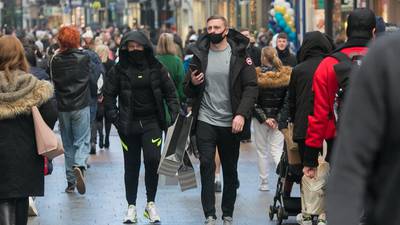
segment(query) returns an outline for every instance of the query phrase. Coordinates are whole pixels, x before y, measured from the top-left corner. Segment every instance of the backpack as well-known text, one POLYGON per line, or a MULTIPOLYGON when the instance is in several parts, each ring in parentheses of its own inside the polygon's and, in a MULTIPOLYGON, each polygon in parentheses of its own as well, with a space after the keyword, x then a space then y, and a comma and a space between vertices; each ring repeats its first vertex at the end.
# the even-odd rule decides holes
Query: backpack
POLYGON ((336 75, 336 79, 338 83, 338 90, 335 96, 334 106, 333 106, 336 122, 338 122, 340 115, 341 109, 345 95, 349 87, 350 79, 350 75, 353 70, 358 70, 361 65, 361 59, 364 56, 358 53, 350 54, 349 56, 344 53, 340 52, 335 52, 330 56, 340 61, 334 66, 334 70, 336 75))

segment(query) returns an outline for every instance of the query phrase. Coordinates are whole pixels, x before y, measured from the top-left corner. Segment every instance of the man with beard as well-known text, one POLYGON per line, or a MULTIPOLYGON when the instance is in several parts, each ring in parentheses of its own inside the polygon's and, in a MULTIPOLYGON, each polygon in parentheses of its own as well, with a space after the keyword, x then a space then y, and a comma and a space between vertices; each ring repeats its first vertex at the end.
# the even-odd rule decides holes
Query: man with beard
POLYGON ((256 75, 253 62, 246 52, 249 40, 237 31, 228 28, 227 21, 223 16, 213 16, 207 19, 207 34, 200 37, 195 46, 192 48, 194 55, 190 69, 191 71, 185 83, 185 95, 192 100, 192 109, 194 122, 192 131, 195 135, 200 156, 200 168, 202 188, 201 197, 204 214, 206 218, 205 225, 216 225, 215 195, 214 193, 215 165, 214 159, 217 146, 222 166, 224 179, 222 201, 223 225, 231 225, 236 195, 237 164, 239 155, 240 138, 245 122, 245 118, 250 118, 258 93, 256 75))

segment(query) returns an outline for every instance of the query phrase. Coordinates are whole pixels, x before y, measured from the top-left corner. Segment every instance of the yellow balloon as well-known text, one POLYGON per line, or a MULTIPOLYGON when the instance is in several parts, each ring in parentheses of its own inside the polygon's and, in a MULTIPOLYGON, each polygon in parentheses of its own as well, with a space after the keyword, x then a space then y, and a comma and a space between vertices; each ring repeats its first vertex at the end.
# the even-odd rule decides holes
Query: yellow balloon
POLYGON ((285 15, 286 11, 286 8, 282 6, 276 6, 275 9, 275 11, 282 13, 281 14, 285 15))
POLYGON ((291 20, 287 22, 288 26, 293 27, 294 26, 294 22, 291 20))
POLYGON ((288 14, 285 14, 284 17, 285 21, 288 22, 292 19, 291 18, 288 14))

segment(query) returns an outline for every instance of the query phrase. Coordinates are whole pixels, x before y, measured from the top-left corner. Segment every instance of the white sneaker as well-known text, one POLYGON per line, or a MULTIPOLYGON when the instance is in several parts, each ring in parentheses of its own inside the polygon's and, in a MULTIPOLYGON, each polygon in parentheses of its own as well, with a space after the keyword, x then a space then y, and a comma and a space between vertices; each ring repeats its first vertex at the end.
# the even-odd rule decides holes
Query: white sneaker
POLYGON ((29 208, 28 215, 31 216, 38 216, 38 211, 34 201, 33 197, 29 197, 29 208))
POLYGON ((259 186, 259 190, 262 191, 269 191, 270 190, 269 187, 268 182, 265 180, 261 181, 261 182, 259 186))
POLYGON ((216 225, 216 219, 212 216, 208 216, 210 217, 207 217, 206 222, 205 220, 204 225, 216 225))
POLYGON ((137 214, 135 205, 130 205, 129 204, 127 213, 123 221, 123 223, 128 224, 137 223, 137 214))
POLYGON ((145 208, 144 217, 145 217, 150 220, 151 224, 152 223, 162 222, 160 220, 160 217, 157 212, 156 207, 154 202, 148 202, 145 208))
POLYGON ((327 224, 326 220, 322 219, 318 219, 318 221, 317 225, 327 225, 327 224))
MULTIPOLYGON (((301 225, 313 225, 313 221, 311 216, 309 216, 303 217, 302 213, 298 213, 300 214, 297 214, 296 218, 296 222, 301 225)), ((318 225, 320 225, 319 223, 318 225)), ((324 225, 326 225, 325 223, 324 225)))

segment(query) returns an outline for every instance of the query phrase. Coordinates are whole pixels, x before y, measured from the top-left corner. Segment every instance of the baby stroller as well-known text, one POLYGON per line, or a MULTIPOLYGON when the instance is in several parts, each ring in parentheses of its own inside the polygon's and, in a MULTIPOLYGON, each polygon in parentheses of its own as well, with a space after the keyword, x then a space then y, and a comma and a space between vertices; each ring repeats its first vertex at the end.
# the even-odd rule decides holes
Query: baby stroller
POLYGON ((276 172, 279 177, 277 183, 275 195, 273 199, 273 204, 269 206, 269 217, 271 221, 273 220, 275 213, 277 217, 277 224, 280 225, 282 224, 283 220, 288 219, 289 216, 295 216, 301 212, 301 197, 292 197, 284 195, 285 185, 285 180, 300 183, 302 176, 302 166, 300 160, 293 160, 293 153, 299 155, 298 150, 291 148, 293 147, 287 148, 288 144, 285 142, 284 150, 279 163, 277 167, 276 172), (293 161, 298 161, 294 163, 293 161))

